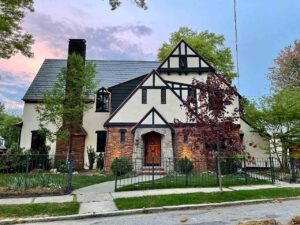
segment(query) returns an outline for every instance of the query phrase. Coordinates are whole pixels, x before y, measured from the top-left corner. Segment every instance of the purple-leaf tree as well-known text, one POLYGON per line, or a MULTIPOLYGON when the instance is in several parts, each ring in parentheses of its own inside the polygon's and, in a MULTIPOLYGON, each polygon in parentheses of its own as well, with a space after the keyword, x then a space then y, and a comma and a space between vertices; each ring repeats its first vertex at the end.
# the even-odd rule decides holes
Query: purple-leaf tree
MULTIPOLYGON (((239 107, 238 94, 236 90, 220 75, 210 73, 205 82, 194 79, 192 83, 193 90, 196 91, 196 95, 189 95, 188 99, 184 102, 183 107, 185 107, 188 120, 189 123, 194 123, 194 126, 186 128, 186 130, 193 138, 192 149, 198 149, 204 146, 206 157, 217 157, 217 159, 221 157, 232 157, 239 153, 243 153, 244 147, 242 144, 239 134, 239 121, 241 114, 241 108, 239 107)), ((221 170, 220 161, 221 160, 217 160, 218 177, 220 188, 222 190, 221 170)))

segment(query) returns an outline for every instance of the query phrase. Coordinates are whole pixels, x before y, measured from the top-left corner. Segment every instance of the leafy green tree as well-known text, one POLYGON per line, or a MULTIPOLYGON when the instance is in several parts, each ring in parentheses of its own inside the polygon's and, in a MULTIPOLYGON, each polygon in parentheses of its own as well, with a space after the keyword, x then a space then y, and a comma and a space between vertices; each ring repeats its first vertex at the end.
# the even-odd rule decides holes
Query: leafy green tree
POLYGON ((257 102, 251 102, 247 104, 244 104, 244 117, 254 126, 254 130, 260 134, 269 133, 271 136, 271 145, 270 152, 276 155, 282 167, 286 167, 289 150, 295 145, 299 144, 300 118, 300 87, 292 86, 286 86, 284 89, 270 96, 261 97, 257 102))
POLYGON ((62 139, 67 139, 70 135, 71 129, 79 123, 81 123, 83 113, 91 107, 90 99, 93 98, 94 92, 96 88, 96 84, 94 80, 96 71, 95 65, 90 61, 85 63, 81 56, 73 54, 74 55, 69 56, 68 63, 68 68, 62 68, 52 89, 44 93, 43 104, 38 105, 36 109, 39 115, 40 128, 49 139, 53 141, 55 138, 62 139), (57 131, 54 132, 47 129, 50 124, 54 125, 57 131))
POLYGON ((16 146, 17 146, 18 142, 19 134, 19 128, 15 125, 21 121, 21 118, 17 116, 11 115, 8 114, 4 112, 4 106, 1 102, 0 104, 0 136, 1 136, 5 139, 6 143, 6 147, 9 148, 16 146))
POLYGON ((1 42, 0 49, 0 58, 5 58, 7 59, 19 52, 24 55, 32 58, 33 54, 31 50, 31 46, 34 42, 31 34, 25 33, 22 30, 21 24, 24 17, 27 12, 34 12, 33 4, 33 0, 0 0, 0 44, 1 42))
POLYGON ((291 85, 300 86, 300 40, 295 40, 294 45, 290 45, 282 49, 277 57, 274 61, 274 62, 273 66, 269 69, 268 76, 271 82, 272 86, 272 88, 276 90, 280 90, 282 89, 287 85, 291 85))
MULTIPOLYGON (((111 9, 114 10, 118 8, 121 4, 122 1, 120 0, 109 0, 109 4, 111 5, 111 9)), ((147 8, 146 1, 144 0, 134 0, 134 2, 137 6, 141 7, 141 8, 146 10, 147 8)))
POLYGON ((238 75, 233 71, 234 67, 230 48, 225 47, 224 44, 225 39, 223 35, 218 35, 207 31, 199 32, 191 29, 187 27, 180 27, 178 31, 172 33, 168 43, 164 42, 160 48, 159 48, 157 56, 160 61, 164 60, 168 56, 172 50, 181 39, 183 39, 190 44, 193 49, 200 55, 213 65, 217 72, 223 75, 229 82, 238 75))

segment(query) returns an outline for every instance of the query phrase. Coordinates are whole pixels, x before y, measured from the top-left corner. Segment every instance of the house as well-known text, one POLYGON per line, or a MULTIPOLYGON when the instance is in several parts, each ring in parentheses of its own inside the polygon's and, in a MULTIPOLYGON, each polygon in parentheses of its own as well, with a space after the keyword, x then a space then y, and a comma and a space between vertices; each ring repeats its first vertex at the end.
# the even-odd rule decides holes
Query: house
MULTIPOLYGON (((137 170, 153 162, 160 167, 164 159, 171 161, 176 157, 183 157, 187 154, 194 158, 203 156, 204 148, 196 152, 192 152, 189 146, 190 138, 184 134, 183 128, 174 127, 174 119, 186 121, 185 111, 181 106, 188 96, 197 93, 192 89, 191 82, 195 78, 204 82, 207 77, 208 73, 214 73, 215 69, 202 57, 195 52, 183 39, 177 45, 163 62, 147 61, 101 60, 93 60, 96 66, 96 79, 101 81, 92 100, 92 108, 83 114, 82 123, 78 125, 78 129, 72 140, 72 149, 79 167, 86 167, 88 162, 86 147, 91 146, 98 152, 105 152, 105 169, 109 170, 113 159, 119 157, 125 157, 138 163, 137 170)), ((51 89, 61 68, 67 65, 67 59, 46 59, 31 84, 23 98, 24 102, 23 121, 20 144, 24 149, 35 148, 45 145, 50 145, 50 154, 66 154, 67 150, 66 142, 51 142, 39 136, 39 128, 38 115, 35 109, 37 104, 42 104, 44 91, 51 89)), ((265 154, 263 149, 269 142, 257 134, 254 141, 260 143, 255 150, 248 144, 253 136, 249 124, 241 118, 239 131, 243 140, 246 140, 246 151, 260 152, 258 156, 265 154)), ((71 39, 69 43, 69 54, 75 52, 85 58, 86 44, 84 39, 71 39)), ((237 94, 233 106, 229 110, 239 107, 239 101, 240 95, 237 94)), ((49 125, 48 129, 54 130, 55 126, 49 125)))
POLYGON ((1 135, 0 138, 0 154, 2 154, 6 152, 7 150, 7 149, 5 145, 5 140, 1 135))

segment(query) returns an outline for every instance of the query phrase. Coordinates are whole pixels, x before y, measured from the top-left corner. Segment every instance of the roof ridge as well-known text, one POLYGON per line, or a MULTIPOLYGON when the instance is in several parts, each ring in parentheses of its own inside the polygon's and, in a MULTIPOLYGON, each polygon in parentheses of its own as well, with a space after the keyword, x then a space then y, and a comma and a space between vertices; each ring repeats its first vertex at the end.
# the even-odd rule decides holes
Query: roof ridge
MULTIPOLYGON (((88 59, 85 61, 96 61, 111 62, 144 62, 159 63, 160 61, 153 60, 155 61, 147 60, 118 60, 102 59, 88 59)), ((46 58, 45 61, 47 60, 50 61, 67 61, 67 59, 60 59, 50 58, 46 58)))

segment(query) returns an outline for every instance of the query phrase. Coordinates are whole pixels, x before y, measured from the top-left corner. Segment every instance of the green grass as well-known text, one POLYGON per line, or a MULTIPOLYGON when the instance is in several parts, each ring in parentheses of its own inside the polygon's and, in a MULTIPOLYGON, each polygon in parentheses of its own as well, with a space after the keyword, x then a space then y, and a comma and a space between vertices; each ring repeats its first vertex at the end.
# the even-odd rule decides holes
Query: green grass
POLYGON ((120 198, 114 200, 119 210, 145 208, 155 207, 170 206, 190 204, 215 203, 235 201, 242 200, 265 199, 266 198, 270 199, 284 197, 291 197, 300 196, 300 188, 274 188, 272 189, 248 190, 223 192, 209 193, 201 193, 179 194, 166 195, 152 196, 139 197, 127 198, 120 198))
POLYGON ((79 203, 77 202, 69 202, 67 203, 55 203, 33 204, 11 205, 0 205, 0 218, 9 218, 24 217, 45 216, 45 215, 50 216, 61 216, 66 215, 77 214, 79 211, 79 203))
MULTIPOLYGON (((192 175, 188 176, 187 185, 186 182, 186 177, 178 175, 176 176, 166 176, 160 179, 154 180, 154 184, 152 181, 142 182, 121 187, 118 188, 117 191, 125 191, 140 190, 153 189, 174 188, 197 187, 218 187, 217 179, 215 175, 207 174, 202 174, 200 175, 192 175)), ((244 185, 265 184, 269 184, 269 181, 259 179, 243 175, 232 174, 228 174, 223 176, 223 186, 227 187, 230 186, 244 185)))
POLYGON ((91 176, 85 175, 73 175, 72 180, 72 184, 73 190, 74 190, 88 186, 96 184, 114 180, 116 178, 113 176, 101 176, 95 175, 91 176))

